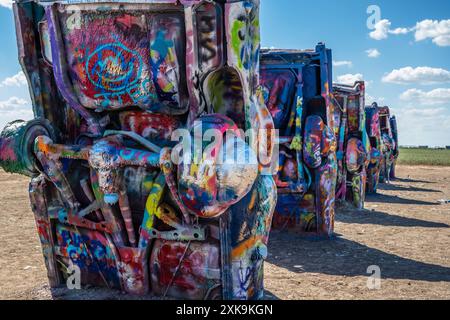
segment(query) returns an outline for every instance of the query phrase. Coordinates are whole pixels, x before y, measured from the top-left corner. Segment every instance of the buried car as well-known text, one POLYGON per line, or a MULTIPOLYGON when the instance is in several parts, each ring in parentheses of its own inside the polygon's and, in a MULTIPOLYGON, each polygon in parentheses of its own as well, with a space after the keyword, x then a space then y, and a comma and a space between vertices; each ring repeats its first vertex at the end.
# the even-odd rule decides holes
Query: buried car
POLYGON ((392 129, 391 124, 391 114, 389 106, 378 107, 379 111, 379 117, 381 134, 382 142, 383 140, 382 159, 380 173, 380 182, 383 183, 390 182, 391 172, 394 166, 396 158, 398 154, 397 138, 392 129))
POLYGON ((336 141, 333 129, 334 114, 330 91, 332 87, 332 65, 331 50, 326 48, 321 42, 314 50, 280 50, 276 49, 262 50, 261 59, 261 82, 266 92, 266 104, 274 120, 275 126, 279 131, 279 166, 275 178, 278 189, 278 201, 274 216, 274 228, 296 230, 303 234, 330 237, 334 233, 335 191, 337 172, 336 149, 336 141))
POLYGON ((371 106, 365 106, 366 124, 366 128, 367 134, 369 138, 370 147, 369 156, 369 161, 366 169, 367 175, 366 194, 373 194, 377 192, 379 182, 380 178, 380 172, 382 164, 382 159, 383 143, 381 135, 380 123, 379 114, 379 110, 378 105, 374 104, 371 106))
POLYGON ((394 142, 395 143, 394 152, 394 159, 389 173, 390 179, 395 179, 396 177, 396 166, 398 158, 400 154, 399 145, 398 132, 398 128, 396 116, 391 116, 390 119, 390 124, 394 142))
POLYGON ((338 143, 338 150, 337 154, 338 164, 338 171, 336 195, 337 199, 347 200, 359 209, 363 209, 364 205, 367 175, 366 168, 368 164, 370 147, 366 129, 365 108, 365 82, 359 81, 352 85, 334 84, 333 89, 333 96, 335 100, 335 132, 338 143))
MULTIPOLYGON (((270 154, 273 144, 270 139, 259 140, 259 130, 273 130, 273 120, 263 101, 259 83, 259 1, 144 0, 132 1, 19 1, 12 5, 16 22, 20 61, 29 84, 35 119, 27 122, 19 120, 9 124, 0 135, 0 164, 6 171, 31 176, 29 193, 51 287, 64 285, 72 268, 79 268, 82 284, 119 289, 130 294, 168 296, 183 299, 257 299, 263 297, 263 266, 277 195, 273 175, 262 174, 263 168, 257 161, 258 149, 270 154), (220 161, 222 155, 235 150, 247 156, 240 162, 220 161), (208 139, 201 139, 211 131, 224 143, 204 146, 208 139), (183 143, 200 137, 200 146, 178 149, 181 135, 183 143), (249 143, 241 132, 249 129, 258 133, 249 143)), ((309 125, 323 127, 323 120, 309 125)))

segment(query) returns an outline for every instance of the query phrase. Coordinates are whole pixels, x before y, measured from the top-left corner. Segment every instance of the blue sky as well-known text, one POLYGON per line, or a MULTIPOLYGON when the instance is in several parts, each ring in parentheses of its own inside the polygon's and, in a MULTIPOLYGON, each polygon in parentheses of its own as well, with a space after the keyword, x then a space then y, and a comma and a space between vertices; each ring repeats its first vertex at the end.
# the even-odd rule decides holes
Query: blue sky
MULTIPOLYGON (((391 106, 399 120, 400 141, 401 145, 422 145, 439 146, 450 145, 450 1, 446 0, 372 0, 330 0, 314 1, 292 0, 261 0, 261 16, 262 46, 267 47, 294 48, 313 48, 317 42, 322 41, 332 49, 335 62, 334 71, 334 80, 349 81, 362 78, 367 81, 368 102, 374 101, 391 106), (366 11, 369 5, 377 5, 380 10, 380 19, 373 21, 375 29, 368 29, 367 22, 369 15, 366 11)), ((18 118, 28 118, 32 116, 28 93, 17 59, 14 25, 11 9, 7 8, 9 0, 0 0, 0 128, 8 121, 18 118)))

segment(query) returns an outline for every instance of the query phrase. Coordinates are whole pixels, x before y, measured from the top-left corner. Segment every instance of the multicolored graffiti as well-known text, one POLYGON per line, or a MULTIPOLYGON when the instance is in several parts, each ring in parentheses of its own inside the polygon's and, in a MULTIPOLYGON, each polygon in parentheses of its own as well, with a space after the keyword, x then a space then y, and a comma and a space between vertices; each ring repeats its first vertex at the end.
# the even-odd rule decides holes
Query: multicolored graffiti
POLYGON ((377 192, 378 185, 380 178, 380 172, 383 158, 382 154, 383 150, 383 142, 381 138, 381 134, 379 114, 378 105, 374 104, 369 107, 365 107, 366 121, 366 129, 369 139, 370 143, 370 147, 369 162, 367 165, 367 184, 366 189, 367 193, 372 194, 377 192))
POLYGON ((378 183, 395 177, 395 162, 398 155, 398 136, 396 120, 387 107, 365 107, 365 82, 357 82, 352 86, 332 84, 332 52, 320 42, 314 50, 260 50, 259 0, 158 0, 114 1, 80 0, 60 1, 42 0, 18 1, 13 6, 18 37, 19 60, 29 82, 35 120, 27 122, 18 120, 9 124, 0 135, 0 166, 8 172, 31 176, 29 194, 51 287, 64 286, 70 267, 76 265, 81 271, 82 284, 108 287, 139 295, 149 294, 185 299, 261 299, 264 293, 263 266, 268 254, 270 228, 296 230, 303 234, 330 238, 334 235, 335 199, 345 199, 363 209, 365 193, 376 192, 378 183))
POLYGON ((294 229, 306 234, 332 236, 334 231, 336 177, 337 179, 336 139, 333 131, 334 125, 334 106, 331 102, 332 78, 332 64, 331 51, 322 44, 318 44, 315 50, 300 51, 296 50, 263 50, 261 58, 261 82, 266 92, 266 104, 274 120, 276 128, 280 130, 280 152, 279 167, 275 178, 278 189, 278 201, 274 216, 274 227, 278 229, 294 229))
POLYGON ((366 172, 366 166, 368 165, 370 148, 369 141, 366 130, 365 103, 365 85, 363 81, 354 83, 354 86, 338 84, 334 84, 333 91, 336 106, 335 111, 335 132, 338 143, 338 150, 337 154, 338 162, 338 174, 336 195, 337 199, 347 200, 352 203, 356 208, 361 209, 364 207, 367 173, 366 172))
POLYGON ((64 285, 70 264, 81 269, 82 283, 119 289, 132 294, 151 294, 186 299, 260 299, 264 293, 263 268, 277 195, 273 176, 261 174, 264 167, 253 161, 261 145, 270 153, 275 142, 244 139, 242 131, 275 128, 270 114, 260 97, 259 78, 259 1, 159 0, 121 1, 35 1, 14 3, 20 61, 30 83, 35 119, 30 122, 17 121, 9 125, 0 136, 0 164, 6 171, 31 175, 30 196, 51 286, 64 285), (208 128, 217 130, 223 143, 212 150, 204 148, 198 153, 183 153, 181 163, 173 162, 178 141, 171 141, 183 128, 190 139, 206 135, 208 128), (242 163, 219 162, 219 155, 231 153, 236 148, 249 157, 242 163))
POLYGON ((397 160, 400 154, 399 149, 399 145, 398 128, 397 123, 396 116, 391 116, 390 119, 390 125, 395 145, 394 150, 394 159, 389 175, 390 175, 390 179, 395 179, 396 177, 396 170, 395 172, 397 160))
POLYGON ((393 169, 394 164, 398 155, 398 149, 396 137, 393 132, 391 125, 391 118, 390 111, 389 107, 386 106, 382 107, 378 107, 379 111, 380 125, 381 135, 383 143, 382 163, 380 173, 380 183, 390 182, 391 173, 393 169))

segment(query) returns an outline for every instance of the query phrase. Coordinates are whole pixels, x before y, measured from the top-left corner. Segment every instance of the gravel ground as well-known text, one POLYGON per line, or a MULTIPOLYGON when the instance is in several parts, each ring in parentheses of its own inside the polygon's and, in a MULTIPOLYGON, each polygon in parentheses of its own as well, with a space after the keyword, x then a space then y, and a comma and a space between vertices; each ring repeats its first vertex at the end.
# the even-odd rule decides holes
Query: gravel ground
MULTIPOLYGON (((382 185, 378 195, 368 197, 365 210, 358 211, 341 204, 338 210, 336 228, 337 238, 333 240, 305 240, 294 233, 272 232, 271 236, 268 261, 265 266, 265 279, 268 299, 450 299, 450 205, 439 204, 439 199, 450 199, 450 167, 400 166, 397 171, 400 178, 388 185, 382 185), (373 290, 369 289, 367 267, 377 265, 381 271, 381 288, 373 290)), ((0 171, 0 299, 135 299, 119 293, 96 289, 77 291, 49 290, 41 250, 28 200, 28 179, 17 175, 10 175, 0 171)), ((138 299, 150 299, 153 297, 142 297, 138 299)))

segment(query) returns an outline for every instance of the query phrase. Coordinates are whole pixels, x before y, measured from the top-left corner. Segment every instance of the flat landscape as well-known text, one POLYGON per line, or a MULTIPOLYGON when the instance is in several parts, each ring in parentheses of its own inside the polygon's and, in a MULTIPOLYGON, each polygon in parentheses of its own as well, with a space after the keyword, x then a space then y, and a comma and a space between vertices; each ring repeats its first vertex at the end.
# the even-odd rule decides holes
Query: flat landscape
MULTIPOLYGON (((339 236, 334 240, 304 240, 295 234, 283 232, 273 232, 271 236, 268 261, 265 268, 266 299, 450 299, 450 204, 439 204, 440 199, 450 199, 450 167, 412 166, 400 165, 397 171, 398 179, 389 184, 381 185, 378 195, 368 197, 365 210, 355 210, 341 205, 337 213, 336 232, 339 236), (368 279, 367 268, 374 265, 379 266, 381 273, 381 287, 377 290, 370 290, 367 285, 368 279)), ((28 179, 17 175, 10 175, 0 171, 0 299, 123 299, 123 295, 102 290, 74 292, 61 290, 51 291, 48 286, 41 250, 28 200, 28 179)))
POLYGON ((450 149, 431 149, 409 148, 401 148, 398 163, 402 165, 422 165, 445 166, 450 166, 450 149))

